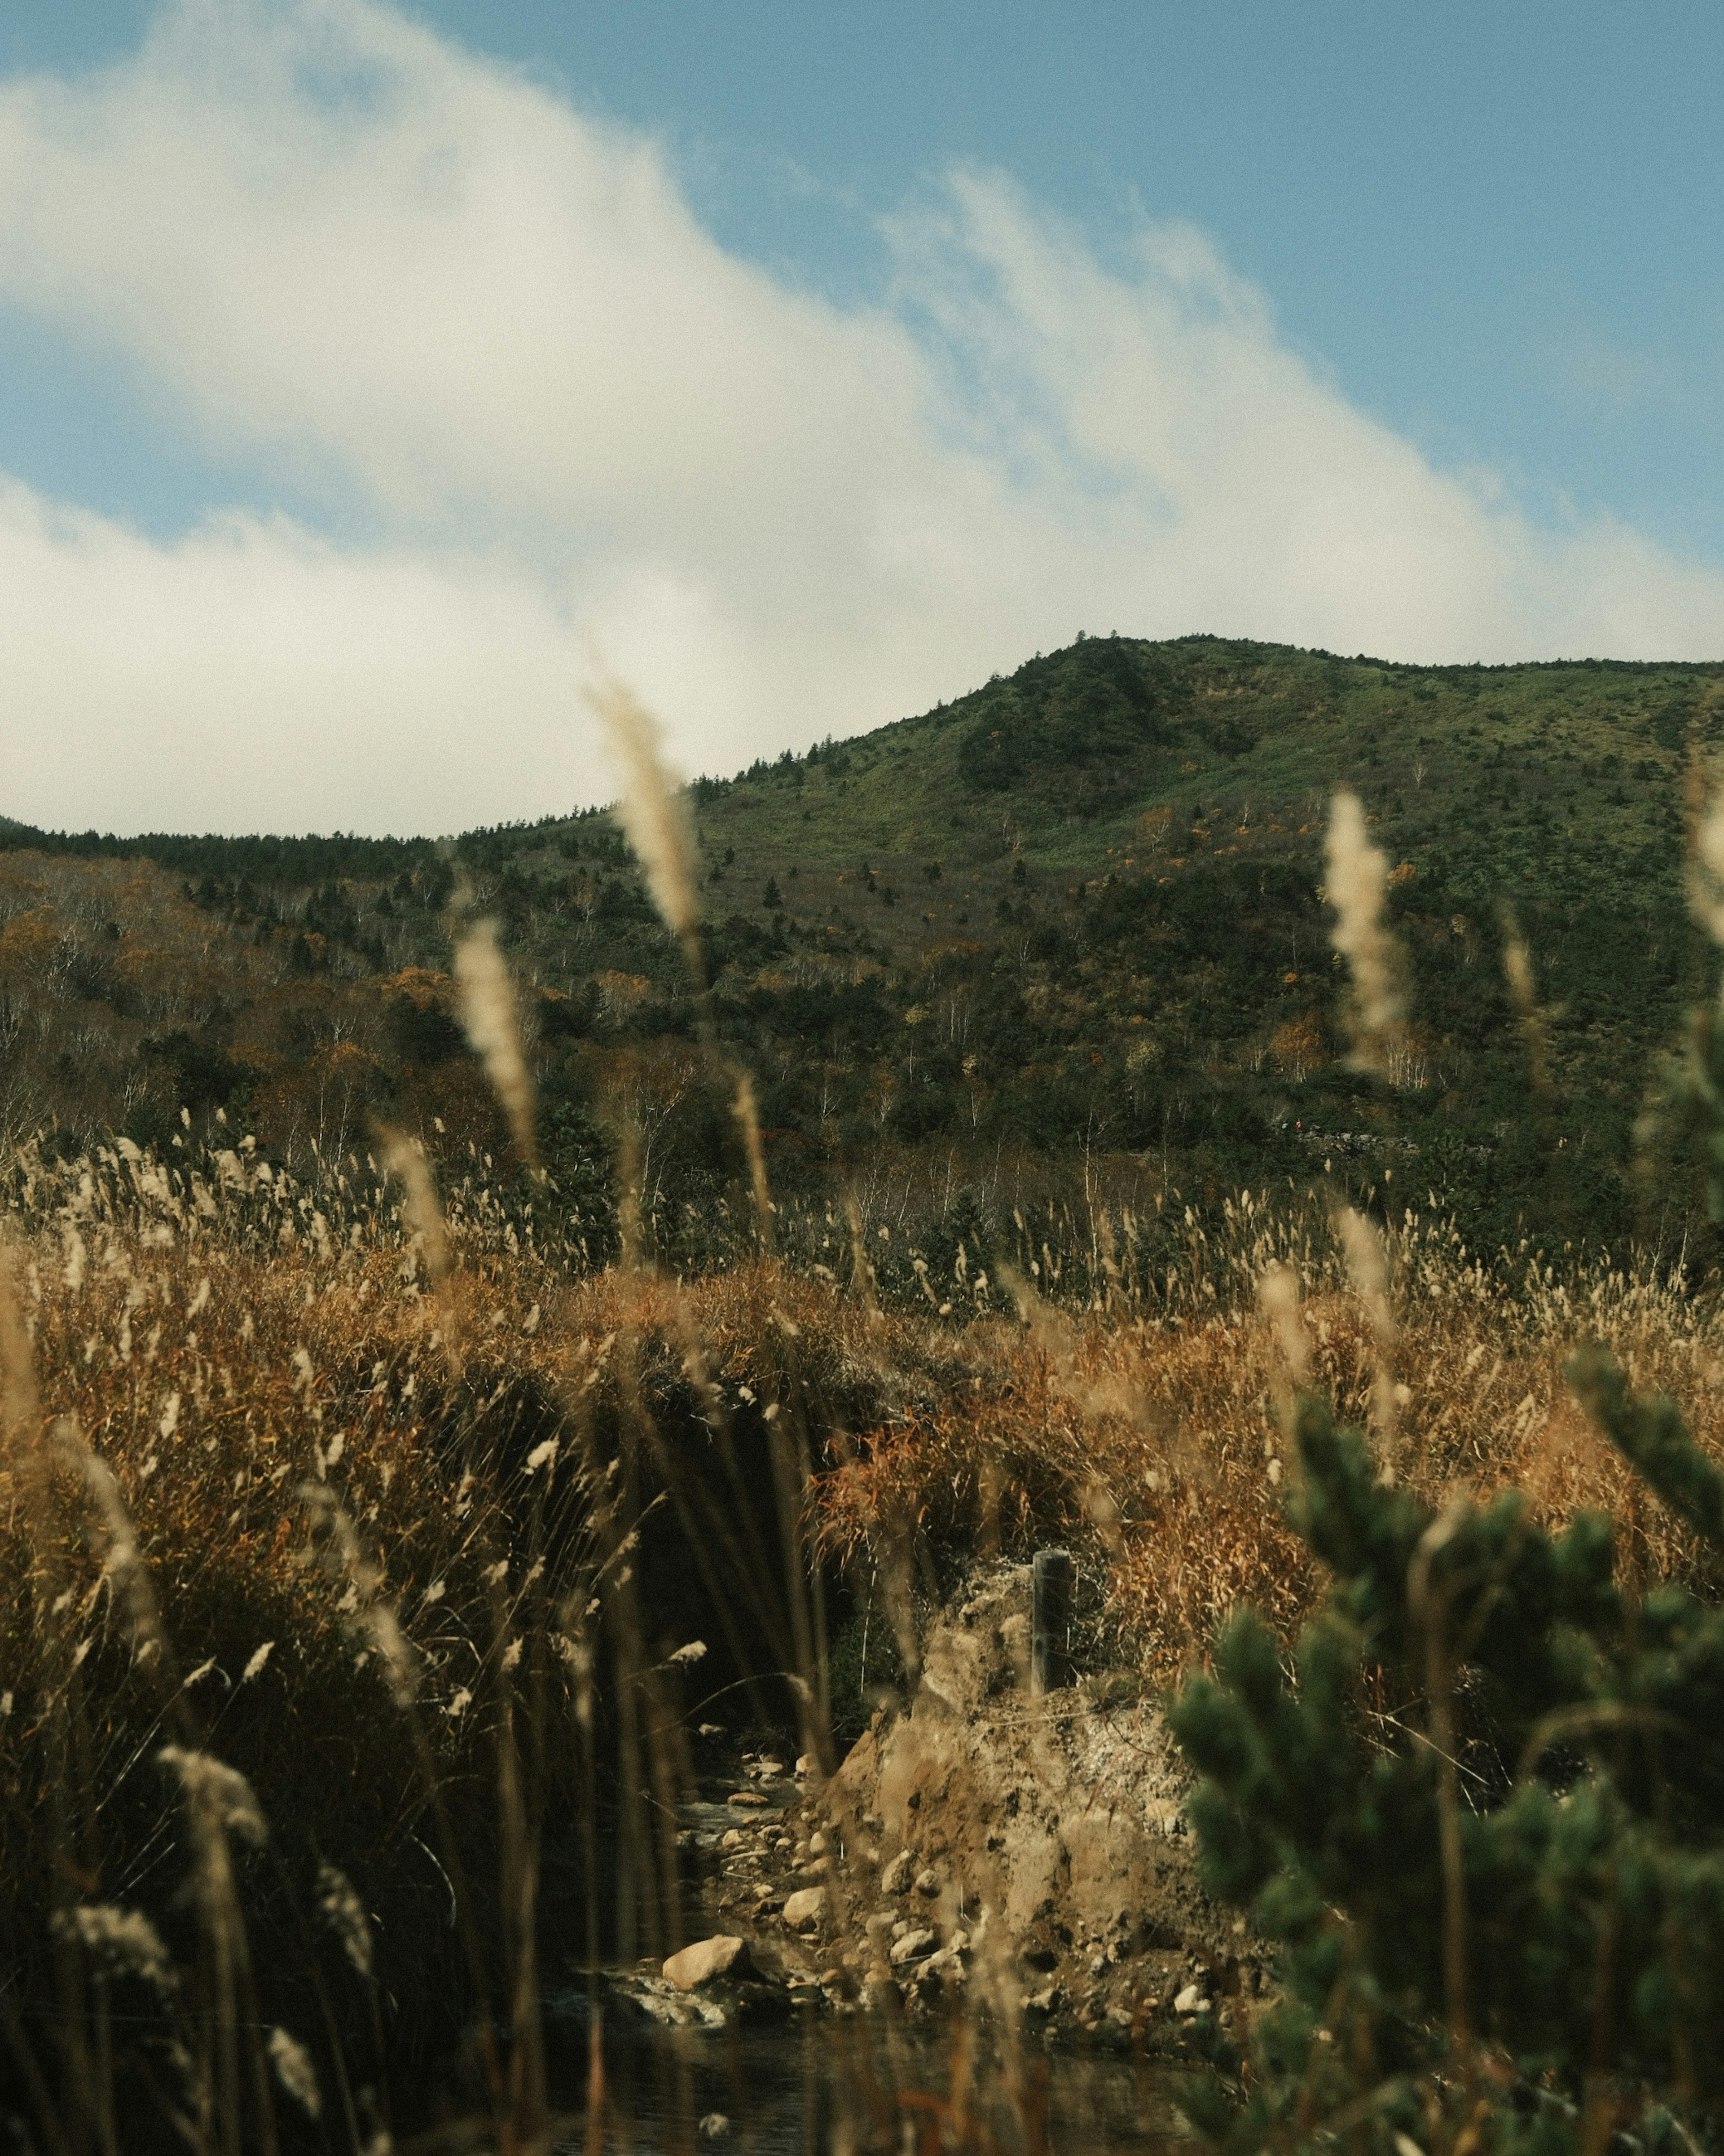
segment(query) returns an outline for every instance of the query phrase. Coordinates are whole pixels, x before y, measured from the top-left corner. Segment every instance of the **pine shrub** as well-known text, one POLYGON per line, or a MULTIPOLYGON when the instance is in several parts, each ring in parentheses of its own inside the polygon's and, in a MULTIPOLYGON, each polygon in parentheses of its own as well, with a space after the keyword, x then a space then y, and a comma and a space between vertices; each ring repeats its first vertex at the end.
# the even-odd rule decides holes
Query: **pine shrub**
MULTIPOLYGON (((1249 1609, 1234 1617, 1174 1706, 1173 1727, 1202 1779, 1192 1806, 1208 1887, 1242 1909, 1280 1957, 1277 1997, 1243 2029, 1204 2028, 1209 2070, 1188 2096, 1193 2123, 1228 2149, 1319 2143, 1388 2152, 1695 2148, 1716 2140, 1724 2078, 1724 1612, 1686 1588, 1626 1578, 1609 1517, 1588 1512, 1550 1533, 1517 1491, 1435 1510, 1383 1478, 1365 1440, 1307 1393, 1288 1410, 1301 1471, 1288 1501, 1291 1523, 1327 1572, 1327 1593, 1289 1660, 1267 1624, 1249 1609)), ((1724 1554, 1724 1481, 1667 1398, 1637 1399, 1608 1350, 1589 1348, 1568 1366, 1579 1399, 1636 1475, 1716 1554, 1724 1554)))

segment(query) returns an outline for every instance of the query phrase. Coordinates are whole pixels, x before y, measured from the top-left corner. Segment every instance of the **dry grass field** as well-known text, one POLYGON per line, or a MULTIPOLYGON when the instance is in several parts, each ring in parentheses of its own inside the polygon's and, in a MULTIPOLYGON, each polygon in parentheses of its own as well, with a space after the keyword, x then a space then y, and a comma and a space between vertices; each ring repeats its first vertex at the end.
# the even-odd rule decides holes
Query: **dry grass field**
MULTIPOLYGON (((833 1698, 839 1629, 882 1584, 902 1667, 915 1666, 916 1615, 976 1555, 1061 1540, 1077 1551, 1095 1609, 1091 1666, 1157 1687, 1203 1658, 1221 1620, 1249 1600, 1289 1639, 1321 1589, 1284 1513, 1291 1476, 1277 1408, 1297 1378, 1370 1431, 1380 1471, 1432 1502, 1515 1486, 1552 1522, 1593 1506, 1616 1516, 1628 1576, 1705 1581, 1702 1554, 1590 1430, 1562 1379, 1563 1359, 1583 1339, 1614 1348, 1638 1391, 1673 1394, 1705 1449, 1724 1455, 1724 1312, 1681 1274, 1539 1252, 1469 1253, 1440 1219, 1376 1204, 1376 1224, 1321 1192, 1245 1193, 1200 1214, 1163 1190, 1153 1227, 1106 1211, 1026 1226, 1010 1252, 958 1248, 952 1277, 883 1292, 854 1214, 799 1256, 777 1256, 767 1171, 746 1078, 736 1085, 756 1226, 726 1265, 681 1278, 648 1261, 624 1136, 619 1257, 599 1267, 555 1232, 552 1186, 380 1131, 295 1180, 245 1139, 151 1152, 123 1140, 70 1159, 24 1145, 5 1171, 0 1307, 5 1451, 0 1494, 0 2025, 41 2146, 119 2150, 145 2115, 196 2149, 272 2148, 316 2129, 376 2151, 404 2068, 432 2106, 476 2106, 500 2146, 543 2146, 548 2102, 539 2028, 541 1933, 553 1912, 567 1967, 680 1944, 676 1807, 690 1785, 690 1726, 708 1712, 779 1729, 830 1762, 853 1701, 833 1698)), ((1360 832, 1333 873, 1353 978, 1355 1053, 1389 1072, 1403 1022, 1394 947, 1377 919, 1384 865, 1360 832)), ((457 953, 469 1034, 530 1164, 532 1097, 495 943, 475 932, 457 953)), ((670 832, 640 844, 673 927, 693 918, 670 832)))

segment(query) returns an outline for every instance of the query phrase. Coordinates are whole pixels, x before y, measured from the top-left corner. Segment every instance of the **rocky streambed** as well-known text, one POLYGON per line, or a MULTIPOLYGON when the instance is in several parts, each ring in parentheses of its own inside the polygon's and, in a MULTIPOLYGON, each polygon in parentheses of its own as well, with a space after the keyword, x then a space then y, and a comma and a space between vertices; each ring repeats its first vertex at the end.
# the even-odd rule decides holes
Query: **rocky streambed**
POLYGON ((703 1800, 690 1808, 682 1830, 695 1881, 691 1946, 664 1964, 616 1979, 616 1989, 656 2021, 711 2027, 807 2008, 841 2015, 881 2010, 926 2017, 971 1999, 1006 2025, 1060 2042, 1165 2051, 1202 2015, 1229 2024, 1265 1983, 1261 1958, 1237 1918, 1212 1904, 1198 1886, 1183 1806, 1188 1781, 1156 1706, 1101 1678, 1038 1697, 1029 1687, 1029 1568, 1002 1565, 973 1576, 967 1594, 931 1629, 915 1696, 900 1710, 881 1712, 829 1779, 808 1758, 792 1762, 763 1752, 713 1759, 703 1800))

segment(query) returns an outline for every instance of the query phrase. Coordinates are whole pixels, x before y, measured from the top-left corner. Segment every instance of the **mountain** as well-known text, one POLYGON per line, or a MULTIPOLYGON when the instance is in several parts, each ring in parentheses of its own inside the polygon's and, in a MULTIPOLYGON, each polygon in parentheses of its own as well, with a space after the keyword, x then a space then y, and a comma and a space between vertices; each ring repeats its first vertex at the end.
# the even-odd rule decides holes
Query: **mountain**
MULTIPOLYGON (((753 1074, 776 1188, 819 1213, 847 1186, 907 1218, 955 1206, 978 1238, 1002 1211, 1096 1199, 1116 1210, 1329 1178, 1380 1205, 1437 1199, 1470 1240, 1676 1238, 1697 1227, 1680 1118, 1644 1119, 1650 1073, 1711 979, 1711 956, 1684 908, 1685 785, 1724 731, 1724 665, 1562 664, 1430 668, 1199 636, 1167 642, 1087 638, 916 718, 691 787, 717 1038, 753 1074), (1393 864, 1393 909, 1414 982, 1409 1052, 1393 1087, 1347 1067, 1321 880, 1328 797, 1342 783, 1357 790, 1393 864), (1530 950, 1539 1008, 1529 1028, 1508 997, 1501 957, 1511 932, 1530 950)), ((552 1173, 599 1208, 607 1148, 626 1122, 647 1147, 649 1210, 666 1248, 733 1199, 736 1144, 677 947, 658 923, 616 819, 596 811, 432 841, 51 835, 0 824, 0 1136, 53 1121, 68 1143, 110 1127, 158 1142, 218 1110, 284 1155, 350 1147, 377 1112, 408 1118, 443 1146, 500 1152, 505 1140, 454 1018, 445 909, 459 874, 500 921, 531 1022, 552 1173)))

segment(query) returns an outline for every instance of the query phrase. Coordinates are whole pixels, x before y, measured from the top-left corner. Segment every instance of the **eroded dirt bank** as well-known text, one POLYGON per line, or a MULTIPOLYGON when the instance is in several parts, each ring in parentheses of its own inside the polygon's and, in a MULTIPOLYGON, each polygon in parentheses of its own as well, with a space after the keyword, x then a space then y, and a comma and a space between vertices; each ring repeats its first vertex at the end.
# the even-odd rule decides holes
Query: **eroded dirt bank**
POLYGON ((703 1805, 690 1830, 706 1869, 700 1916, 713 1939, 740 1942, 642 1980, 638 1994, 649 2010, 695 2021, 787 1996, 846 2009, 895 2005, 927 2012, 967 1992, 1049 2034, 1101 2041, 1157 2040, 1201 2012, 1232 2019, 1234 2000, 1262 1987, 1261 1965, 1236 1917, 1213 1905, 1199 1887, 1182 1804, 1188 1782, 1157 1709, 1141 1701, 1101 1705, 1094 1681, 1037 1698, 1029 1684, 1029 1568, 999 1566, 973 1576, 967 1596, 931 1629, 919 1687, 905 1709, 881 1714, 824 1785, 812 1763, 748 1756, 721 1806, 703 1805))

